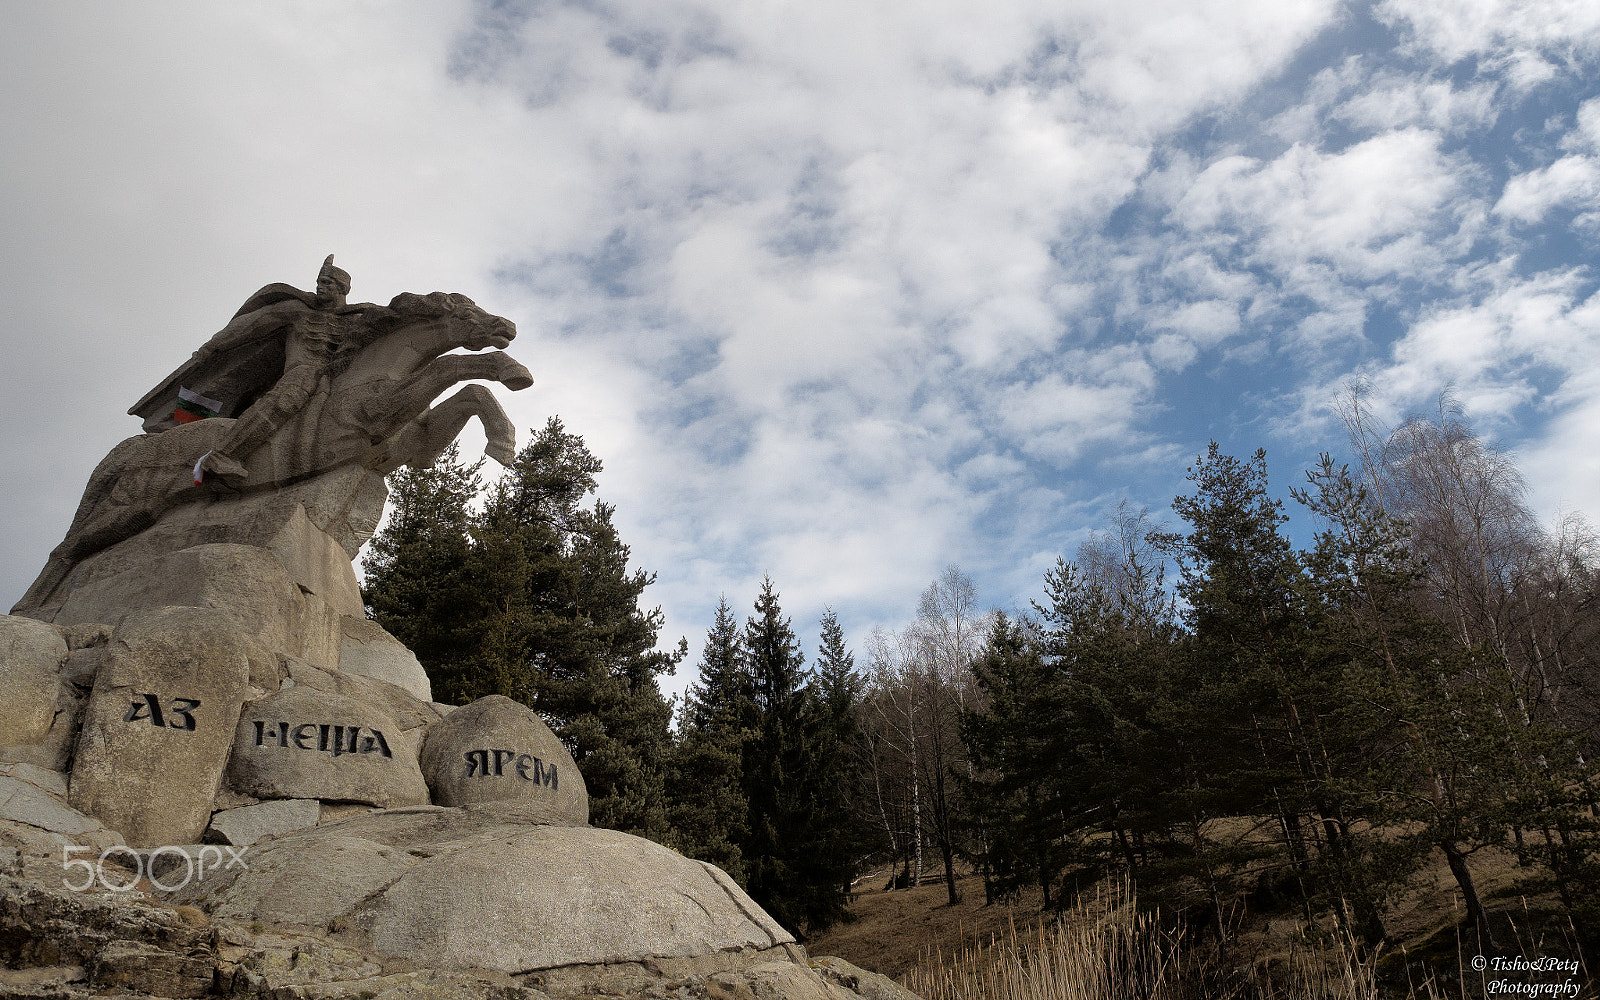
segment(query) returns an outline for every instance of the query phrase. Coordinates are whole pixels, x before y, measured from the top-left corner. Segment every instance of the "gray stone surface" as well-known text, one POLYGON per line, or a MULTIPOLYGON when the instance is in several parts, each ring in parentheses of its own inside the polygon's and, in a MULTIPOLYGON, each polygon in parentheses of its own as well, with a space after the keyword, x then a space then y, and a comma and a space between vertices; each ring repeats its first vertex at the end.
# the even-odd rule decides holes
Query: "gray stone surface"
MULTIPOLYGON (((167 510, 158 521, 136 535, 83 559, 71 572, 66 589, 76 591, 199 545, 232 544, 264 550, 276 561, 284 576, 305 593, 314 595, 338 614, 363 614, 358 584, 348 555, 336 539, 313 523, 303 501, 314 501, 308 491, 313 484, 305 484, 296 489, 204 499, 167 510)), ((70 614, 81 614, 82 598, 70 614)), ((343 486, 334 475, 330 487, 343 486)))
POLYGON ((205 840, 237 846, 249 846, 267 838, 317 825, 321 808, 319 801, 306 799, 285 799, 268 801, 213 813, 205 840))
MULTIPOLYGON (((49 728, 43 737, 32 743, 0 747, 0 761, 28 763, 50 771, 65 771, 70 768, 71 755, 76 742, 83 709, 87 701, 89 687, 67 680, 75 665, 83 665, 79 659, 89 654, 99 654, 101 649, 75 651, 70 653, 62 673, 62 681, 56 685, 52 718, 49 728)), ((92 673, 86 679, 92 684, 92 673)))
MULTIPOLYGON (((0 870, 0 941, 6 942, 0 995, 75 1000, 99 996, 253 996, 300 1000, 591 1000, 600 997, 670 1000, 916 1000, 908 994, 869 993, 845 985, 878 978, 824 958, 811 963, 797 944, 730 948, 697 955, 605 963, 571 963, 515 974, 484 968, 422 968, 413 958, 376 953, 363 927, 365 908, 355 894, 372 882, 357 870, 367 864, 404 866, 404 859, 373 850, 368 841, 341 845, 330 838, 318 848, 317 857, 337 862, 329 871, 330 892, 305 894, 310 878, 275 846, 244 850, 250 863, 216 868, 222 849, 206 844, 183 848, 197 858, 210 853, 205 877, 185 877, 186 862, 178 850, 163 850, 154 862, 161 883, 185 882, 177 892, 69 891, 62 887, 59 860, 0 870), (177 899, 190 894, 205 898, 210 913, 177 899), (232 903, 254 893, 255 906, 235 907, 232 903)), ((112 881, 124 881, 132 870, 111 871, 112 881)), ((492 925, 497 914, 484 913, 480 922, 492 925)))
POLYGON ((70 807, 59 797, 45 791, 36 785, 16 777, 0 775, 0 819, 27 824, 50 832, 68 835, 86 833, 100 828, 102 824, 70 807))
POLYGON ((580 772, 560 742, 534 711, 510 699, 499 695, 486 697, 460 708, 429 729, 419 759, 435 804, 453 806, 509 800, 524 805, 530 820, 579 826, 588 822, 587 792, 580 772))
POLYGON ((104 646, 109 640, 113 629, 112 625, 101 623, 81 623, 64 627, 63 631, 70 650, 75 651, 104 646))
POLYGON ((194 843, 205 829, 246 694, 250 663, 234 617, 212 609, 173 607, 128 616, 114 632, 87 706, 73 764, 70 799, 73 806, 121 832, 132 845, 194 843))
MULTIPOLYGON (((61 680, 65 683, 87 689, 92 688, 94 677, 104 659, 106 648, 105 643, 72 649, 61 671, 61 680)), ((109 632, 110 626, 95 626, 104 628, 109 632)))
POLYGON ((330 823, 350 816, 371 813, 376 807, 358 803, 320 803, 318 823, 330 823))
POLYGON ((919 1000, 918 996, 889 977, 862 969, 842 959, 834 957, 820 957, 813 960, 813 964, 824 977, 833 981, 866 1000, 919 1000))
POLYGON ((335 919, 348 915, 368 897, 393 882, 418 862, 407 850, 354 836, 292 834, 257 845, 246 855, 248 868, 222 870, 216 877, 192 884, 172 896, 173 901, 203 906, 214 918, 289 927, 328 927, 335 919))
POLYGON ((73 588, 54 620, 59 623, 96 622, 120 623, 130 614, 170 606, 210 608, 228 612, 236 618, 231 630, 252 645, 253 673, 257 678, 276 673, 276 653, 294 655, 318 666, 335 667, 342 639, 338 629, 338 616, 323 599, 301 590, 274 556, 264 548, 228 543, 198 545, 145 560, 121 560, 122 553, 115 549, 105 551, 78 568, 86 576, 105 561, 117 560, 121 570, 73 588))
POLYGON ((55 714, 56 692, 62 666, 67 661, 68 647, 61 630, 31 618, 3 615, 0 619, 0 690, 5 694, 0 700, 0 740, 14 746, 40 743, 48 733, 55 714))
POLYGON ((767 950, 794 940, 720 871, 641 838, 584 827, 530 826, 513 818, 515 804, 495 803, 462 809, 392 810, 351 817, 266 841, 250 849, 248 870, 229 870, 173 896, 172 902, 202 905, 217 918, 299 926, 338 926, 361 936, 376 953, 441 968, 485 968, 514 973, 560 966, 694 957, 744 949, 767 950))
POLYGON ((840 1000, 851 995, 806 966, 791 961, 773 961, 759 964, 737 973, 723 973, 709 978, 709 982, 722 986, 729 995, 740 996, 740 986, 757 1000, 840 1000))
POLYGON ((341 672, 377 679, 399 686, 423 702, 432 702, 431 683, 421 665, 410 649, 375 623, 358 614, 341 618, 342 646, 338 667, 341 672))
POLYGON ((421 860, 373 903, 370 930, 374 948, 381 953, 411 956, 427 964, 448 967, 484 967, 514 972, 567 964, 636 961, 656 956, 688 956, 741 947, 766 948, 792 939, 724 875, 649 841, 606 830, 542 826, 523 833, 421 860), (499 914, 491 924, 480 919, 485 911, 499 914))
POLYGON ((364 803, 384 807, 428 802, 427 789, 417 765, 415 746, 381 705, 296 684, 246 706, 238 720, 229 767, 229 786, 233 791, 263 799, 312 799, 364 803))
POLYGON ((421 744, 423 731, 442 717, 432 704, 418 699, 407 689, 383 680, 349 673, 342 670, 322 670, 295 658, 284 657, 285 687, 298 686, 339 695, 378 706, 393 719, 400 732, 406 735, 414 752, 421 744))
POLYGON ((0 774, 27 782, 43 790, 64 800, 68 793, 67 775, 62 772, 37 766, 24 762, 0 765, 0 774))

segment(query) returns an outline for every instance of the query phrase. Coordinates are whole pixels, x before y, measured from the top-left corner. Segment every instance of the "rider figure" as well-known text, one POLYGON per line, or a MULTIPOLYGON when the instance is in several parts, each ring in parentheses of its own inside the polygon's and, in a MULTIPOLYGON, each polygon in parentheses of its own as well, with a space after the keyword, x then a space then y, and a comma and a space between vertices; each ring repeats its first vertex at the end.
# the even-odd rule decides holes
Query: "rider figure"
POLYGON ((334 265, 331 253, 319 272, 314 300, 308 305, 296 299, 249 314, 247 322, 225 328, 200 349, 200 357, 278 333, 286 339, 283 375, 240 416, 222 443, 200 461, 199 469, 223 476, 246 477, 247 472, 241 461, 268 441, 278 429, 302 410, 321 385, 337 374, 336 365, 370 332, 360 316, 346 314, 346 299, 351 287, 350 274, 334 265))

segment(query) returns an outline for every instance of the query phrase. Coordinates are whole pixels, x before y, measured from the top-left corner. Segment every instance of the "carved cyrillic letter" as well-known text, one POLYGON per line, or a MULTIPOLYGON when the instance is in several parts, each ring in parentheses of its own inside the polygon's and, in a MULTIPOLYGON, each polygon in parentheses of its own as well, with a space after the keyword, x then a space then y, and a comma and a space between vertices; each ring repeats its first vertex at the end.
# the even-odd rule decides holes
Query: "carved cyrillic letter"
POLYGON ((199 699, 175 698, 169 709, 170 713, 182 719, 181 723, 175 720, 168 723, 171 728, 195 731, 196 727, 196 721, 190 712, 201 704, 199 699))

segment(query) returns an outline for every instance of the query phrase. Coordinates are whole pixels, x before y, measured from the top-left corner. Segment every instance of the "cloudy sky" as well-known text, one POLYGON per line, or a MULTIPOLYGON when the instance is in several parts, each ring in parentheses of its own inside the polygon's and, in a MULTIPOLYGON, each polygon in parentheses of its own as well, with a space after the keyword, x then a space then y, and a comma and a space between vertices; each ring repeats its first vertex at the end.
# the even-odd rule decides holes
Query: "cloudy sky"
POLYGON ((606 461, 601 487, 668 617, 667 636, 700 641, 719 592, 747 609, 763 574, 772 575, 810 650, 824 603, 835 607, 857 648, 873 625, 902 623, 932 576, 953 562, 975 577, 986 606, 1024 606, 1057 553, 1069 553, 1122 497, 1164 510, 1209 438, 1240 454, 1265 446, 1280 489, 1341 436, 1329 408, 1342 382, 1362 372, 1391 420, 1453 386, 1481 433, 1516 452, 1542 514, 1576 510, 1600 522, 1600 5, 1590 0, 921 0, 573 0, 101 4, 2 0, 8 29, 0 36, 0 422, 0 592, 18 598, 63 532, 90 470, 113 444, 140 429, 124 411, 269 281, 310 287, 327 252, 354 275, 353 299, 385 301, 400 291, 458 290, 519 324, 516 354, 538 383, 504 400, 523 433, 557 413, 606 461))

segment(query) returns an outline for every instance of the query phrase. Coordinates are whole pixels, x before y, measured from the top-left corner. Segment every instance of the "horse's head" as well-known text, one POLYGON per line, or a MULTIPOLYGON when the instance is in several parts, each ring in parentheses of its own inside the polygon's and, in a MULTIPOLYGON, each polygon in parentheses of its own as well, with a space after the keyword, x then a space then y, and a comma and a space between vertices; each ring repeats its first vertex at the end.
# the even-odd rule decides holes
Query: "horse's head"
POLYGON ((433 292, 426 295, 403 293, 392 300, 389 307, 396 318, 396 326, 425 325, 450 337, 450 346, 478 350, 490 347, 505 349, 516 336, 515 324, 508 319, 489 313, 478 306, 467 296, 456 293, 433 292))

